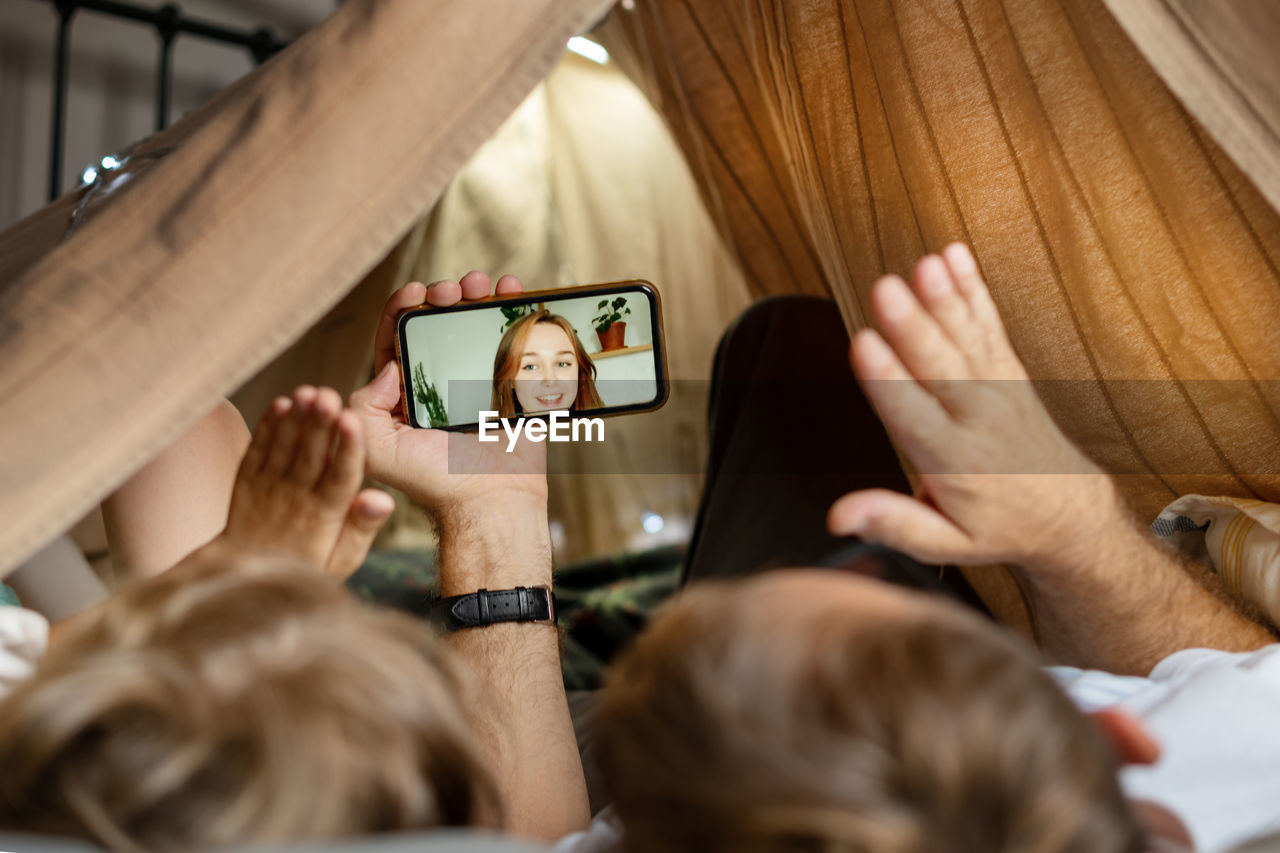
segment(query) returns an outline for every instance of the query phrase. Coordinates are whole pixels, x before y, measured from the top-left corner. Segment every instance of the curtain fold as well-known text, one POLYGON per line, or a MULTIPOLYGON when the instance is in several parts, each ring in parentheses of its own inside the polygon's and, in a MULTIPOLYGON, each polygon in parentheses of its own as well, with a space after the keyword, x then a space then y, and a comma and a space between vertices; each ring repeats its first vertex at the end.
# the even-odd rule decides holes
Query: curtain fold
POLYGON ((1280 33, 1280 4, 1248 0, 1107 0, 1106 6, 1167 85, 1247 175, 1274 207, 1280 209, 1280 66, 1280 51, 1275 50, 1280 33))
MULTIPOLYGON (((1172 499, 1186 492, 1280 499, 1280 324, 1280 216, 1280 88, 1280 6, 1241 0, 1004 0, 637 0, 629 10, 618 7, 597 31, 662 111, 690 162, 704 197, 755 292, 827 292, 837 301, 851 331, 865 324, 869 288, 883 272, 907 273, 918 256, 960 239, 972 245, 1011 335, 1057 422, 1111 473, 1140 519, 1150 520, 1172 499)), ((1001 620, 1034 634, 1034 617, 1008 571, 967 570, 966 574, 1001 620)))
MULTIPOLYGON (((1118 475, 1132 506, 1148 520, 1174 496, 1194 492, 1280 499, 1280 326, 1272 321, 1280 307, 1280 219, 1259 190, 1174 95, 1100 0, 743 0, 719 4, 673 0, 637 0, 634 11, 616 10, 600 31, 643 82, 682 144, 712 211, 758 293, 826 291, 837 300, 851 329, 864 325, 869 287, 885 271, 905 273, 920 255, 958 239, 972 244, 1018 350, 1059 424, 1099 462, 1118 475)), ((1166 17, 1246 5, 1180 1, 1165 8, 1166 17)), ((1240 95, 1275 94, 1260 84, 1240 95)), ((1242 13, 1236 23, 1261 23, 1242 13)))

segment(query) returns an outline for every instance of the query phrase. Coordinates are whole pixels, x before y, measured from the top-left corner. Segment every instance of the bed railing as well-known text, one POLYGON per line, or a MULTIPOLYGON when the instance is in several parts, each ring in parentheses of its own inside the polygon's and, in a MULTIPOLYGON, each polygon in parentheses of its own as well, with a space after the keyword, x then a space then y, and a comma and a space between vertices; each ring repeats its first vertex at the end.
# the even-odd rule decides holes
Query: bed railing
POLYGON ((65 146, 67 93, 68 89, 72 23, 78 12, 85 11, 153 26, 159 40, 155 108, 155 129, 162 130, 169 125, 172 94, 173 48, 179 36, 186 35, 247 49, 257 63, 261 63, 286 46, 265 26, 252 31, 239 30, 202 21, 185 15, 177 5, 168 4, 154 9, 116 0, 39 0, 53 6, 59 18, 58 25, 50 150, 49 201, 61 196, 65 146))

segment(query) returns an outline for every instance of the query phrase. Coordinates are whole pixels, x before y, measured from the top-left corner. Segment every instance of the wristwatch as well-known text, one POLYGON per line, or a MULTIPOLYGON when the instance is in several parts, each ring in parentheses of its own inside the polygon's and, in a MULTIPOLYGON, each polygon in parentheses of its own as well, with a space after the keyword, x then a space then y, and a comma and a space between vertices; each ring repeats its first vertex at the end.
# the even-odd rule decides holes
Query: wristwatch
POLYGON ((439 599, 431 608, 431 621, 441 630, 446 632, 507 622, 555 622, 554 597, 549 589, 542 587, 517 587, 513 589, 493 591, 481 589, 474 593, 439 599))

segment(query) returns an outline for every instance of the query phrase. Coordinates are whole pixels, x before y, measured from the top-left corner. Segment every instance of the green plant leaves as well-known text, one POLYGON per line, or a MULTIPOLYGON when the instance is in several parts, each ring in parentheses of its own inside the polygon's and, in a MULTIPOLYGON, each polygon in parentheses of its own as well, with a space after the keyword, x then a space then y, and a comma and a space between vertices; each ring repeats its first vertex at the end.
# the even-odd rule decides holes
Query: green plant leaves
POLYGON ((537 309, 535 305, 531 303, 525 304, 507 305, 498 306, 505 319, 504 323, 499 329, 503 332, 524 316, 534 313, 537 309))
POLYGON ((597 308, 602 312, 592 320, 597 332, 603 334, 615 323, 620 322, 624 316, 632 313, 630 308, 626 307, 627 301, 626 296, 618 296, 611 302, 607 299, 599 301, 597 308))
POLYGON ((432 428, 448 425, 449 421, 443 401, 434 385, 426 380, 422 363, 418 363, 414 367, 412 375, 412 382, 415 398, 427 411, 429 423, 432 428))

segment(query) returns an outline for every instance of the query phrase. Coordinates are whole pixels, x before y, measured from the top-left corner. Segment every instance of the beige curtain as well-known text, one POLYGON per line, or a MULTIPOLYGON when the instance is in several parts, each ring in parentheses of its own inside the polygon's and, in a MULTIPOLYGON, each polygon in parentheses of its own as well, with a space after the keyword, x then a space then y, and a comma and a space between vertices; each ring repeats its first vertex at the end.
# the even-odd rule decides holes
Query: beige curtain
MULTIPOLYGON (((1194 492, 1280 499, 1280 327, 1273 321, 1280 306, 1280 218, 1266 200, 1280 203, 1279 6, 1247 0, 1107 0, 1156 67, 1150 66, 1100 0, 638 0, 629 9, 617 8, 599 32, 659 105, 688 156, 708 204, 757 292, 830 292, 852 330, 864 324, 868 287, 884 271, 906 273, 919 255, 960 239, 973 246, 1016 345, 1059 424, 1113 473, 1139 516, 1148 520, 1176 495, 1194 492), (1214 132, 1207 132, 1156 74, 1157 69, 1214 132)), ((975 570, 968 576, 1000 617, 1030 629, 1032 618, 1007 572, 975 570)))
MULTIPOLYGON (((1126 481, 1134 505, 1146 516, 1173 495, 1194 490, 1276 498, 1278 404, 1268 382, 1277 378, 1277 215, 1277 66, 1275 5, 1241 0, 982 0, 638 0, 605 27, 667 116, 714 217, 756 292, 831 292, 855 327, 871 280, 954 238, 973 243, 1020 350, 1038 378, 1060 380, 1044 396, 1067 430, 1126 481)), ((294 342, 402 239, 459 165, 545 73, 566 38, 609 4, 603 0, 456 3, 445 0, 348 0, 330 20, 150 145, 180 144, 71 239, 51 252, 79 198, 68 197, 0 235, 0 574, 33 552, 207 408, 294 342)), ((669 292, 705 285, 725 261, 712 251, 694 271, 576 261, 563 280, 651 275, 669 292)), ((709 349, 732 300, 690 309, 690 339, 709 349)), ((607 196, 611 178, 579 163, 602 212, 625 207, 607 196)), ((663 247, 688 237, 673 224, 631 236, 663 247)), ((584 222, 588 248, 617 237, 601 220, 584 222)), ((558 251, 577 258, 563 232, 558 251)))
POLYGON ((345 396, 370 380, 373 358, 373 339, 377 319, 388 295, 411 279, 411 268, 426 221, 420 221, 340 302, 331 309, 297 341, 249 380, 230 398, 251 425, 255 424, 276 396, 290 393, 297 385, 305 383, 333 387, 345 396))
POLYGON ((1280 210, 1280 82, 1280 51, 1275 50, 1280 33, 1280 4, 1260 0, 1105 0, 1109 9, 1162 79, 1247 175, 1272 206, 1280 210))
MULTIPOLYGON (((864 324, 868 287, 884 271, 906 272, 917 257, 956 239, 973 244, 1017 347, 1037 379, 1056 418, 1095 458, 1122 477, 1133 506, 1146 519, 1177 495, 1194 492, 1280 498, 1280 395, 1271 380, 1280 379, 1280 275, 1280 217, 1147 63, 1100 0, 742 0, 726 3, 638 0, 633 11, 616 10, 604 30, 613 46, 626 47, 689 157, 705 194, 757 291, 830 291, 852 328, 864 324)), ((1181 9, 1244 9, 1249 3, 1168 4, 1164 21, 1181 9)), ((1275 67, 1273 40, 1247 39, 1267 67, 1275 67)), ((1264 90, 1275 116, 1275 74, 1264 90)))
POLYGON ((300 337, 378 263, 431 204, 462 163, 545 75, 569 38, 610 6, 608 0, 473 0, 347 0, 329 20, 145 147, 179 146, 141 175, 71 238, 51 251, 80 198, 71 196, 0 235, 0 543, 0 576, 80 516, 187 425, 300 337))

